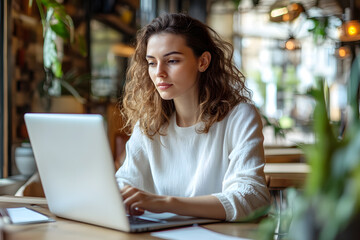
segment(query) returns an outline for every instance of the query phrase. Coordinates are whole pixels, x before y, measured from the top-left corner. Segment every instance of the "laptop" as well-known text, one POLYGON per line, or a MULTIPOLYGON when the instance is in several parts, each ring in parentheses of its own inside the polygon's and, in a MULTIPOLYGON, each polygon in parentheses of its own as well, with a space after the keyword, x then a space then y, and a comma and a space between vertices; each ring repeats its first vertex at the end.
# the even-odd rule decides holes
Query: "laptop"
POLYGON ((168 213, 157 214, 149 212, 137 217, 127 215, 115 177, 115 169, 106 131, 105 121, 101 115, 93 114, 64 114, 26 113, 25 121, 33 150, 38 170, 43 186, 49 209, 56 216, 105 227, 127 232, 139 232, 156 230, 173 227, 214 222, 219 221, 212 219, 202 219, 168 213))

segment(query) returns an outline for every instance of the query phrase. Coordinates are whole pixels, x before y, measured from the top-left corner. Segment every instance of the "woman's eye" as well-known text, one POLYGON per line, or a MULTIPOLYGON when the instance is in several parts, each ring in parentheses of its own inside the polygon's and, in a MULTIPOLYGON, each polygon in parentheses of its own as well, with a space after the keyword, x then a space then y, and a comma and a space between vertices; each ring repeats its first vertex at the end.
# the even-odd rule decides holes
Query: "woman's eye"
POLYGON ((173 64, 179 62, 178 60, 168 60, 168 63, 173 64))
POLYGON ((155 62, 148 62, 148 66, 154 66, 155 64, 155 62))

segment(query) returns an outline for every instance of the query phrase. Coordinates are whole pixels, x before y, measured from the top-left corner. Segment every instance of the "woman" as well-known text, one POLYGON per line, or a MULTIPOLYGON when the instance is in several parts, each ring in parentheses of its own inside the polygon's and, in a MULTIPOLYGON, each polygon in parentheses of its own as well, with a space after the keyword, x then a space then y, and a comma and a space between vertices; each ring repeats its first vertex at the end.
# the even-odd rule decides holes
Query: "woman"
POLYGON ((231 45, 222 41, 214 31, 199 21, 183 14, 167 14, 155 19, 138 33, 136 49, 128 73, 128 79, 122 104, 122 112, 127 121, 126 127, 132 129, 132 134, 126 146, 126 158, 116 176, 128 213, 134 215, 140 215, 146 210, 157 213, 168 212, 184 215, 233 221, 246 216, 254 210, 269 204, 269 194, 265 183, 263 170, 264 162, 262 123, 256 108, 251 105, 249 90, 245 87, 243 76, 233 64, 232 59, 233 50, 231 45))

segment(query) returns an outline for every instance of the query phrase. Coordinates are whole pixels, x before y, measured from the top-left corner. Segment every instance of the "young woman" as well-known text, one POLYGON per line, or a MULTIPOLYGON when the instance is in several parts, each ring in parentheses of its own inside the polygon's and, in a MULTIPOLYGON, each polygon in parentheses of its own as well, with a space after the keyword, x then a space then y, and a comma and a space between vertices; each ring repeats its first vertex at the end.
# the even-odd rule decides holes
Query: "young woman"
POLYGON ((116 176, 128 213, 140 216, 145 210, 158 213, 169 212, 184 215, 233 221, 246 216, 254 210, 269 204, 269 195, 264 178, 264 157, 262 127, 261 119, 256 109, 251 103, 249 90, 244 86, 244 77, 234 65, 232 61, 233 50, 231 45, 225 42, 210 28, 199 21, 183 14, 167 14, 155 19, 138 33, 136 49, 128 73, 128 79, 122 104, 122 112, 127 120, 126 126, 133 130, 126 147, 126 158, 121 168, 117 171, 116 176))

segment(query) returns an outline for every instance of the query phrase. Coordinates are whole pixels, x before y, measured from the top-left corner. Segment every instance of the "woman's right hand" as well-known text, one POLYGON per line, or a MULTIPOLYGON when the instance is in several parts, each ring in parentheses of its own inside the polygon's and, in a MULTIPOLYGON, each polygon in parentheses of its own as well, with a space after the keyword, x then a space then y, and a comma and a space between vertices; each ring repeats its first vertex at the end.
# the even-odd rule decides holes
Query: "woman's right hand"
POLYGON ((156 213, 168 212, 168 206, 170 201, 170 197, 157 195, 146 192, 134 187, 128 185, 123 188, 120 191, 122 195, 126 209, 127 213, 130 215, 142 215, 145 210, 156 213))

